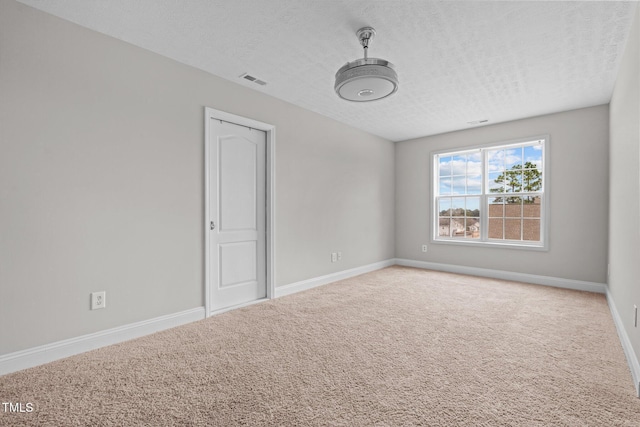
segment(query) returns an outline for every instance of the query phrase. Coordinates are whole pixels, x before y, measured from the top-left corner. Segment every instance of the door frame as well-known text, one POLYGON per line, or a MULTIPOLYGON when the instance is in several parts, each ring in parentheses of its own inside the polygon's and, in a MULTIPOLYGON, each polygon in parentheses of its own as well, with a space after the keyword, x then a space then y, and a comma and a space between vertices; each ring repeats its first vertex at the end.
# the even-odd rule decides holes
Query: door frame
MULTIPOLYGON (((204 189, 204 195, 205 205, 203 226, 204 236, 205 277, 204 292, 206 317, 222 312, 227 311, 232 308, 211 311, 210 296, 211 298, 210 280, 212 273, 209 258, 210 235, 209 231, 210 201, 210 188, 209 181, 211 169, 209 148, 210 128, 210 119, 218 120, 266 132, 266 299, 272 299, 275 295, 275 154, 276 130, 274 125, 269 124, 208 107, 205 107, 204 115, 205 121, 204 152, 204 178, 205 182, 204 189)), ((253 301, 242 305, 248 305, 256 302, 253 301)))

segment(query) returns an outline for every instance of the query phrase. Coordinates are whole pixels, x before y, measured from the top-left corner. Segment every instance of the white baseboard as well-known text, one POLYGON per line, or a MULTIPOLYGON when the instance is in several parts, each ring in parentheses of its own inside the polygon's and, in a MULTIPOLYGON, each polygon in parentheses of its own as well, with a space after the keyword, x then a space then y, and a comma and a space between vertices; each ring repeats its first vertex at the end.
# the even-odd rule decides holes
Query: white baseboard
MULTIPOLYGON (((103 331, 32 348, 0 356, 0 375, 6 374, 109 345, 118 343, 205 318, 205 307, 196 308, 103 331)), ((508 280, 601 293, 607 293, 606 284, 503 271, 403 259, 390 259, 359 267, 301 281, 275 288, 274 298, 280 297, 395 265, 405 266, 508 280)), ((608 297, 613 316, 634 377, 634 382, 637 386, 640 379, 640 367, 613 303, 608 297)))
MULTIPOLYGON (((193 309, 102 331, 52 343, 0 356, 0 376, 92 350, 147 335, 156 332, 195 321, 205 319, 205 307, 199 307, 193 309)), ((279 297, 369 272, 394 265, 394 259, 383 261, 307 280, 276 288, 274 297, 279 297)), ((218 314, 228 310, 221 310, 212 314, 218 314)))
POLYGON ((607 289, 606 284, 545 276, 481 268, 429 262, 404 259, 396 259, 395 262, 398 265, 463 274, 506 280, 522 282, 555 287, 586 291, 605 294, 607 289))
POLYGON ((395 265, 395 259, 390 259, 388 260, 382 261, 351 269, 297 282, 275 288, 275 298, 280 297, 306 290, 340 280, 342 280, 359 275, 384 268, 395 265))
POLYGON ((43 364, 105 346, 114 344, 129 340, 205 318, 205 311, 204 306, 188 310, 106 330, 44 345, 0 356, 0 376, 13 372, 43 364))
POLYGON ((608 303, 618 334, 624 352, 632 375, 634 386, 636 389, 637 396, 640 397, 640 363, 638 358, 635 353, 625 329, 621 318, 614 302, 608 290, 606 294, 608 303))

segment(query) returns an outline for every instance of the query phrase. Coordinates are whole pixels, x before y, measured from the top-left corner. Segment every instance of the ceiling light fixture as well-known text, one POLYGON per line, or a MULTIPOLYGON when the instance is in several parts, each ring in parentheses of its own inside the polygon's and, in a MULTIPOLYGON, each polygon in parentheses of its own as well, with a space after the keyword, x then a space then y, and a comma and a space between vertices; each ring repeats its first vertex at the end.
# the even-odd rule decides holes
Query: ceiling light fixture
POLYGON ((374 29, 370 27, 365 27, 358 30, 356 34, 364 50, 364 57, 348 63, 337 71, 334 90, 342 98, 350 101, 359 102, 366 102, 381 99, 393 94, 398 90, 398 77, 393 65, 385 60, 377 58, 368 58, 368 50, 369 44, 374 37, 376 33, 374 29))

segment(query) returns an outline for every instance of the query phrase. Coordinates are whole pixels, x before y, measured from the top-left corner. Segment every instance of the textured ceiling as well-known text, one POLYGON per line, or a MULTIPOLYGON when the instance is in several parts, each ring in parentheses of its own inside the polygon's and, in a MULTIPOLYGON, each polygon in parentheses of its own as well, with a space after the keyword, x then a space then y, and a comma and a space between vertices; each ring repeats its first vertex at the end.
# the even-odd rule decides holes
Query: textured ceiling
POLYGON ((19 0, 24 3, 81 25, 117 38, 388 139, 396 141, 471 127, 467 122, 488 119, 488 124, 606 103, 610 100, 616 75, 637 2, 542 1, 494 2, 490 1, 276 0, 19 0), (393 97, 369 103, 350 103, 338 98, 333 90, 335 72, 347 62, 362 57, 362 50, 355 35, 356 29, 372 25, 378 33, 370 46, 370 56, 386 59, 395 65, 400 78, 400 89, 393 97), (246 72, 269 83, 261 87, 238 77, 246 72))

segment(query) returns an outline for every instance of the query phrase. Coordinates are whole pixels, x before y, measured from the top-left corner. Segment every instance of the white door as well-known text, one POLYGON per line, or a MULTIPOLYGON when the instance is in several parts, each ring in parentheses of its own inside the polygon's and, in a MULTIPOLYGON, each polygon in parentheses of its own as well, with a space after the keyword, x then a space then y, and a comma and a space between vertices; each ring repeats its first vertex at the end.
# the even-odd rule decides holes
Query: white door
POLYGON ((266 297, 266 132, 210 118, 208 149, 209 157, 209 268, 210 310, 213 311, 234 306, 266 297))

